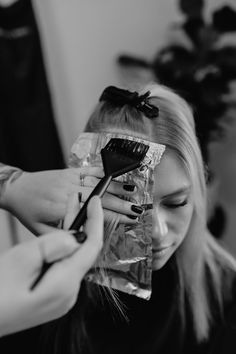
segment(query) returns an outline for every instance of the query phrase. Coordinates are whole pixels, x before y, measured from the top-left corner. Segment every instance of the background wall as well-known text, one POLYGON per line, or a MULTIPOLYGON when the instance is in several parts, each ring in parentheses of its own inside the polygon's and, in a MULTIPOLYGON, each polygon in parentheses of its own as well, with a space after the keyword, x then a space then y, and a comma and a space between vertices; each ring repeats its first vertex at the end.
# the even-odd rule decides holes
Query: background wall
MULTIPOLYGON (((177 0, 60 0, 34 0, 33 2, 40 30, 46 65, 56 118, 65 156, 67 159, 72 144, 78 135, 83 129, 89 114, 104 87, 110 84, 118 85, 122 84, 122 77, 116 65, 115 60, 118 54, 124 52, 151 59, 155 54, 157 50, 165 41, 169 24, 178 19, 180 15, 177 9, 177 0)), ((9 246, 8 219, 0 223, 2 232, 6 237, 0 239, 0 250, 9 246)), ((222 0, 208 0, 208 9, 217 7, 222 5, 222 0)), ((20 226, 20 239, 31 237, 30 233, 20 226)), ((0 221, 4 218, 5 213, 1 212, 0 221)), ((235 0, 223 2, 233 4, 235 0)))
MULTIPOLYGON (((177 8, 179 0, 66 0, 49 0, 45 1, 39 0, 33 0, 40 29, 41 39, 43 44, 54 101, 54 106, 61 135, 65 155, 67 156, 71 146, 78 134, 82 131, 89 114, 104 87, 110 84, 122 84, 122 79, 115 62, 117 55, 123 52, 132 54, 150 59, 154 56, 157 50, 167 39, 169 24, 179 19, 181 15, 177 8)), ((207 9, 206 15, 214 8, 222 6, 222 0, 205 0, 207 9)), ((234 4, 235 0, 223 0, 224 4, 234 4)))
POLYGON ((120 84, 121 78, 115 62, 116 56, 122 52, 137 54, 151 59, 156 51, 157 47, 163 43, 168 24, 177 17, 176 0, 85 0, 50 0, 46 1, 34 0, 35 6, 37 11, 48 68, 48 72, 54 97, 54 102, 65 153, 67 155, 74 140, 83 129, 89 113, 95 104, 103 88, 110 84, 120 84))

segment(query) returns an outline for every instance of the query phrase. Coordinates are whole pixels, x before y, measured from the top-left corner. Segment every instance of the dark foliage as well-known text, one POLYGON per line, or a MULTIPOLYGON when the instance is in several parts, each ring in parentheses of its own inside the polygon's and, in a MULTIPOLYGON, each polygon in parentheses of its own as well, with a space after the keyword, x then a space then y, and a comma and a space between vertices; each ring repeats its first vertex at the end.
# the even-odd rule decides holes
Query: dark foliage
POLYGON ((219 45, 219 42, 222 37, 230 32, 236 32, 236 11, 227 6, 223 6, 212 13, 210 20, 206 21, 203 15, 204 11, 204 0, 179 0, 179 7, 184 16, 184 20, 178 26, 182 33, 188 40, 190 45, 186 46, 179 44, 168 44, 159 50, 152 62, 148 62, 143 59, 131 57, 127 55, 121 55, 118 59, 119 65, 130 67, 139 67, 151 69, 158 81, 174 89, 188 101, 193 108, 196 124, 197 133, 205 160, 207 163, 207 145, 213 133, 217 132, 219 128, 219 121, 223 116, 228 107, 224 97, 229 93, 229 85, 231 81, 236 79, 236 45, 219 45))

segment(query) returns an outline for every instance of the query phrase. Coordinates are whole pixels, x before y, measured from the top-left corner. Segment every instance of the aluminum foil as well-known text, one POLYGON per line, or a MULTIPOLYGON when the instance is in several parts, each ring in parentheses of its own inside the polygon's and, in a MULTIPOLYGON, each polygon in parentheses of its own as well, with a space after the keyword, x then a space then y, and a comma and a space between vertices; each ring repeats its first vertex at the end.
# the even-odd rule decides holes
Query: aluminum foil
POLYGON ((121 138, 141 142, 149 146, 149 148, 140 168, 125 174, 115 179, 118 181, 136 185, 138 191, 128 200, 134 203, 142 205, 145 211, 139 219, 138 223, 134 225, 122 224, 119 222, 120 215, 114 212, 113 218, 109 221, 106 221, 104 227, 104 246, 100 256, 95 265, 87 274, 86 279, 95 283, 128 293, 142 298, 148 300, 151 295, 152 253, 152 217, 153 187, 154 183, 153 176, 154 167, 159 163, 165 149, 164 145, 158 144, 142 139, 135 137, 117 133, 82 133, 73 145, 69 159, 69 167, 96 166, 102 166, 100 151, 108 142, 112 138, 121 138))

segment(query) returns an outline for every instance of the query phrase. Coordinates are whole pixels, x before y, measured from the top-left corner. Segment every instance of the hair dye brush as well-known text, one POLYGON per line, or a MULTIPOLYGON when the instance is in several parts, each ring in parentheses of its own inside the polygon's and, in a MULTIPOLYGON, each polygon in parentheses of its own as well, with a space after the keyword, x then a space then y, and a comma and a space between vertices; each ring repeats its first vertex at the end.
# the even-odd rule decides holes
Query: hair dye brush
POLYGON ((147 152, 149 148, 149 146, 143 143, 131 140, 118 138, 112 138, 102 150, 101 148, 101 154, 103 165, 105 175, 100 181, 91 193, 81 209, 70 227, 70 230, 79 230, 86 220, 87 216, 87 207, 88 203, 92 196, 97 195, 100 197, 104 194, 112 179, 135 169, 139 167, 147 152))
MULTIPOLYGON (((70 230, 79 230, 86 220, 87 216, 87 207, 88 203, 92 196, 97 195, 100 197, 104 194, 112 179, 135 169, 139 167, 147 152, 149 148, 149 146, 139 142, 126 139, 116 138, 112 138, 102 150, 101 148, 101 154, 105 175, 100 181, 91 193, 77 215, 75 219, 70 227, 70 230)), ((50 267, 53 264, 45 262, 42 267, 41 271, 39 275, 33 283, 30 290, 33 290, 39 282, 50 267)), ((78 235, 78 237, 78 243, 80 240, 78 235)), ((81 243, 83 242, 81 239, 81 243)))

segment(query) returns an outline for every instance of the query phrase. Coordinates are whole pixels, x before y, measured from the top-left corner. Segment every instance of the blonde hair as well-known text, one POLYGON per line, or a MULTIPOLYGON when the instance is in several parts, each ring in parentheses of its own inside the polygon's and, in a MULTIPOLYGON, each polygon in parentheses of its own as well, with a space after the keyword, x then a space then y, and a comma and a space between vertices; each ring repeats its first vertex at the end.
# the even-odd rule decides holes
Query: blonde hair
POLYGON ((140 94, 150 91, 149 102, 159 108, 159 114, 157 118, 150 119, 135 108, 128 105, 117 107, 108 102, 101 102, 97 105, 88 122, 85 131, 90 132, 106 131, 113 128, 132 131, 137 135, 146 136, 149 140, 165 145, 174 152, 181 162, 191 181, 194 200, 194 212, 188 232, 184 240, 176 252, 176 257, 179 276, 179 299, 180 309, 184 324, 186 306, 189 306, 192 313, 196 337, 200 342, 208 337, 213 317, 213 312, 209 290, 209 281, 212 287, 212 292, 216 298, 220 310, 224 300, 230 293, 230 287, 224 290, 223 283, 224 268, 236 270, 236 262, 217 242, 210 234, 207 229, 207 223, 206 206, 207 198, 204 165, 196 135, 194 121, 191 109, 184 99, 168 88, 157 84, 151 84, 144 87, 140 94))

